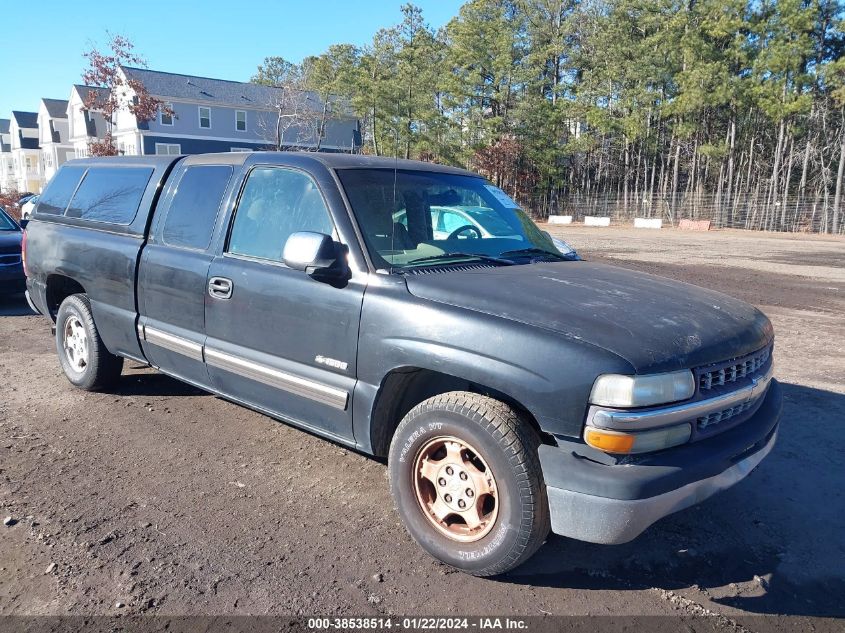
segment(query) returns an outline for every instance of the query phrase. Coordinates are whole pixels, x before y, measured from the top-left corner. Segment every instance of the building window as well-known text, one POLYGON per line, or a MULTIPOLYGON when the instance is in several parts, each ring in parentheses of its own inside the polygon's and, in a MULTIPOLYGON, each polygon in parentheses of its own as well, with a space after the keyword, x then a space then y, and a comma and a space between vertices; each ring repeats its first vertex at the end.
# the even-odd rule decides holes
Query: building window
POLYGON ((211 119, 210 121, 211 113, 210 108, 206 107, 199 107, 199 124, 200 128, 209 129, 211 128, 211 119))
POLYGON ((247 127, 246 118, 246 111, 236 110, 235 114, 236 122, 236 130, 242 132, 246 131, 247 127))
POLYGON ((160 121, 161 125, 166 126, 173 126, 173 114, 165 112, 164 109, 168 109, 172 111, 173 109, 171 103, 163 103, 163 109, 160 113, 160 121))
POLYGON ((155 143, 155 153, 158 155, 181 155, 181 145, 179 144, 155 143))

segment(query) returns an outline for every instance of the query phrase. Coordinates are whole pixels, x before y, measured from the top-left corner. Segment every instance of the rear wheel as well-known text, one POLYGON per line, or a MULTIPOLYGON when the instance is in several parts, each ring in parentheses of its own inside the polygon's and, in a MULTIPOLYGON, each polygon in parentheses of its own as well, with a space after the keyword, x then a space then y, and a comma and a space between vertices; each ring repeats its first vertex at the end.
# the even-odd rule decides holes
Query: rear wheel
POLYGON ((56 342, 58 354, 63 371, 71 383, 85 390, 94 391, 109 387, 118 379, 122 371, 123 359, 110 353, 104 345, 95 325, 88 298, 83 294, 76 294, 68 297, 62 302, 58 312, 56 324, 56 342))
POLYGON ((391 489, 398 511, 412 537, 435 558, 472 575, 489 576, 506 572, 528 559, 542 544, 549 532, 548 502, 537 455, 539 437, 513 408, 495 399, 467 392, 453 392, 430 398, 414 408, 399 425, 392 441, 389 458, 391 489))

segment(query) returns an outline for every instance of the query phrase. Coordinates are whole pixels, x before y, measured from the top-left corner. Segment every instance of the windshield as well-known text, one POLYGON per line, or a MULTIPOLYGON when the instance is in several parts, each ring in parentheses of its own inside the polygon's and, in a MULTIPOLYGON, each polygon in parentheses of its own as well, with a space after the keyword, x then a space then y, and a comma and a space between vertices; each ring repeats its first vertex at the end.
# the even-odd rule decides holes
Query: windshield
POLYGON ((521 263, 526 258, 566 259, 556 249, 550 237, 540 230, 506 193, 479 177, 422 171, 382 169, 350 169, 337 171, 358 222, 371 257, 379 268, 406 268, 474 259, 505 263, 521 263))
POLYGON ((17 231, 18 227, 16 223, 0 208, 0 231, 17 231))

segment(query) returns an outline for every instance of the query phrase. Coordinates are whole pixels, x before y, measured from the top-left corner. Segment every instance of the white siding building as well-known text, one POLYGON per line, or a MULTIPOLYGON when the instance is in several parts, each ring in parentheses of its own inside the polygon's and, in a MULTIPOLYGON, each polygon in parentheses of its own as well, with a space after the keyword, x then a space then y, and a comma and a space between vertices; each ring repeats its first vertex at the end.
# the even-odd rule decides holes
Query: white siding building
POLYGON ((81 85, 74 85, 67 103, 68 141, 72 148, 75 157, 84 157, 88 155, 88 145, 90 141, 104 138, 107 130, 107 123, 102 114, 94 110, 89 110, 85 107, 85 103, 92 92, 97 100, 103 100, 107 97, 108 93, 105 89, 81 85))
POLYGON ((45 182, 49 181, 61 165, 67 160, 75 157, 73 145, 69 141, 69 128, 67 112, 68 108, 68 101, 55 99, 42 99, 39 109, 38 116, 39 144, 41 149, 41 158, 43 178, 45 182))
POLYGON ((0 119, 0 192, 9 192, 15 188, 14 162, 11 152, 10 119, 0 119))
POLYGON ((44 183, 40 155, 38 125, 38 114, 34 112, 13 111, 10 124, 10 145, 14 168, 14 188, 22 192, 40 193, 44 183))

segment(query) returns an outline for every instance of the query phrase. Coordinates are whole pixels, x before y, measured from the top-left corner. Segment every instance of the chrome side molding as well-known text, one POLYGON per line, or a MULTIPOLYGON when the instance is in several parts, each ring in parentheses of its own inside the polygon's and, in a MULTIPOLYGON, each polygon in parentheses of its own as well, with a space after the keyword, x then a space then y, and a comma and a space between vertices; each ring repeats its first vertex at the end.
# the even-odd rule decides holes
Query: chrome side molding
POLYGON ((181 354, 190 358, 241 376, 327 405, 340 410, 345 410, 348 404, 349 395, 347 391, 289 373, 208 347, 181 337, 138 323, 137 328, 139 338, 159 347, 181 354))
POLYGON ((291 374, 211 348, 205 347, 205 359, 207 364, 279 389, 317 401, 337 409, 345 410, 348 402, 348 392, 314 381, 291 374))
POLYGON ((139 324, 139 334, 143 340, 162 348, 184 355, 194 360, 203 362, 203 345, 181 337, 164 332, 160 330, 139 324))

